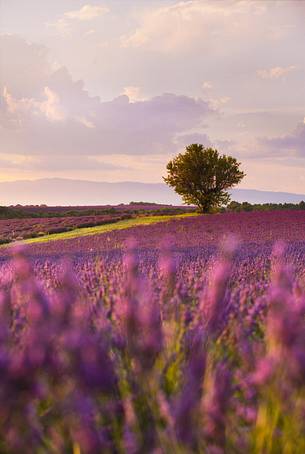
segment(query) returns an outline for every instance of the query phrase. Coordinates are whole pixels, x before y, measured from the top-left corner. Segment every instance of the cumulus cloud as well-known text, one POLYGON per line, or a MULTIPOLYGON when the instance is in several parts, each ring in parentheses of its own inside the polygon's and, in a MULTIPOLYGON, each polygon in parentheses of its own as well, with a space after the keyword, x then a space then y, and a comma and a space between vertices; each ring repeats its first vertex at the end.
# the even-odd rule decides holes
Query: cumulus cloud
POLYGON ((110 11, 108 7, 95 5, 86 4, 79 9, 65 12, 56 22, 46 24, 48 28, 52 28, 61 34, 65 36, 70 35, 72 30, 71 26, 72 22, 87 22, 106 14, 110 11))
POLYGON ((130 102, 133 102, 145 100, 145 98, 142 94, 141 92, 141 88, 136 86, 128 86, 126 87, 125 87, 122 94, 127 96, 128 97, 130 102))
POLYGON ((59 96, 47 86, 44 88, 44 92, 45 100, 40 101, 32 98, 27 98, 15 99, 5 86, 3 90, 3 100, 9 114, 16 117, 20 114, 26 115, 27 114, 37 115, 41 114, 45 116, 48 120, 53 121, 61 121, 65 119, 65 116, 62 108, 60 104, 59 96))
POLYGON ((121 45, 124 47, 143 47, 152 50, 157 50, 163 52, 167 52, 188 50, 198 45, 213 43, 213 49, 216 43, 223 45, 222 37, 224 33, 230 36, 237 34, 239 37, 242 30, 248 31, 249 22, 253 20, 255 16, 259 16, 265 13, 266 7, 264 4, 256 2, 232 1, 212 1, 191 0, 187 1, 180 1, 170 5, 149 9, 139 17, 139 25, 131 34, 121 36, 121 45))
POLYGON ((13 35, 0 35, 0 90, 3 91, 4 86, 18 98, 27 97, 37 97, 42 91, 46 85, 46 82, 50 76, 51 70, 48 49, 44 46, 27 42, 19 36, 13 35))
POLYGON ((109 8, 104 6, 100 6, 87 4, 80 8, 81 9, 71 11, 64 13, 64 17, 68 19, 83 21, 89 21, 109 12, 109 8))
POLYGON ((267 69, 263 69, 257 70, 257 76, 263 79, 278 79, 283 77, 297 69, 297 67, 293 65, 284 67, 278 66, 267 69))
POLYGON ((269 153, 275 156, 279 156, 284 155, 288 156, 291 155, 297 157, 305 158, 305 122, 298 125, 292 133, 278 137, 270 138, 266 138, 260 139, 260 143, 265 146, 269 153))
MULTIPOLYGON (((89 96, 82 81, 74 81, 65 67, 54 70, 52 65, 46 63, 47 53, 19 39, 11 38, 12 44, 6 36, 4 45, 9 48, 11 43, 19 55, 25 50, 37 69, 31 81, 29 66, 22 58, 18 63, 7 58, 4 77, 0 78, 0 132, 1 136, 0 153, 31 157, 36 161, 47 162, 51 156, 55 159, 65 156, 73 168, 76 160, 82 157, 99 158, 103 156, 122 154, 129 155, 144 155, 163 154, 175 152, 179 144, 178 136, 196 128, 201 129, 208 116, 215 113, 208 101, 169 93, 143 100, 137 87, 125 89, 129 96, 125 94, 107 102, 103 102, 97 97, 89 96), (17 75, 27 74, 24 91, 22 78, 17 75), (26 64, 27 72, 22 65, 26 64)), ((86 167, 93 162, 86 161, 86 167)))
MULTIPOLYGON (((78 103, 74 112, 70 103, 65 106, 66 116, 59 121, 52 121, 45 108, 40 107, 45 103, 39 101, 27 100, 14 101, 17 107, 12 110, 4 97, 2 125, 7 127, 1 132, 2 140, 0 147, 11 153, 30 154, 68 154, 72 156, 78 155, 129 154, 137 155, 173 152, 176 148, 175 143, 176 135, 195 126, 200 127, 203 120, 211 111, 209 106, 205 101, 184 96, 177 96, 173 94, 165 94, 148 100, 131 103, 127 96, 121 96, 109 102, 101 102, 87 96, 85 104, 79 102, 83 95, 80 89, 78 103)), ((74 98, 73 105, 78 102, 74 98)))

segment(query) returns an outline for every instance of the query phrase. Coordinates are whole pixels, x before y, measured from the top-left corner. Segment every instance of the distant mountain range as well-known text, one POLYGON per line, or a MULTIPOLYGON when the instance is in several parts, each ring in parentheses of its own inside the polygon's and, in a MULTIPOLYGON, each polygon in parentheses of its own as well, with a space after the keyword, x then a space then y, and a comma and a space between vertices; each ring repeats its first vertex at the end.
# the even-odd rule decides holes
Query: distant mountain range
MULTIPOLYGON (((163 183, 155 183, 121 182, 115 183, 86 181, 54 178, 55 179, 44 179, 28 181, 24 180, 0 183, 0 205, 32 204, 63 205, 111 205, 123 203, 128 203, 132 201, 139 201, 181 205, 181 199, 177 194, 163 183)), ((279 203, 283 202, 297 203, 305 199, 305 195, 281 192, 276 192, 245 189, 234 189, 232 192, 232 199, 240 202, 245 201, 252 203, 268 203, 266 202, 279 203)))

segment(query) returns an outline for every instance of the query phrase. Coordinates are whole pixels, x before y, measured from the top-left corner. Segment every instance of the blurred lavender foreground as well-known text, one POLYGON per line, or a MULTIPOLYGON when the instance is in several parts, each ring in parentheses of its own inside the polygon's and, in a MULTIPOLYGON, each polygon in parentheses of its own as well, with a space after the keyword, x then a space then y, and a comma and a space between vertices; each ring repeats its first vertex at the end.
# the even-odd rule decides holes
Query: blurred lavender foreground
POLYGON ((73 263, 58 262, 49 258, 30 262, 24 249, 15 250, 13 260, 1 264, 0 329, 0 453, 208 453, 305 453, 305 293, 302 281, 304 250, 290 245, 287 251, 279 244, 271 251, 265 245, 257 255, 250 247, 238 248, 231 242, 222 247, 218 255, 203 249, 193 257, 177 255, 168 242, 159 254, 150 254, 130 242, 124 257, 76 259, 73 263), (294 272, 286 262, 293 262, 294 272))

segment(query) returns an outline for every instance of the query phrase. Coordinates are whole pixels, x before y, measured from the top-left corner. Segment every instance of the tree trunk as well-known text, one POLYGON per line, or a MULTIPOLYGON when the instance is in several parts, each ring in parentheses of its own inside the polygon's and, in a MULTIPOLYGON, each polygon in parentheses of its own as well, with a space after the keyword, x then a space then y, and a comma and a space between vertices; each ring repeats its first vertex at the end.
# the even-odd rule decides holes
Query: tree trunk
POLYGON ((197 204, 199 212, 203 214, 207 214, 211 212, 212 207, 211 204, 207 203, 203 204, 198 205, 197 204))

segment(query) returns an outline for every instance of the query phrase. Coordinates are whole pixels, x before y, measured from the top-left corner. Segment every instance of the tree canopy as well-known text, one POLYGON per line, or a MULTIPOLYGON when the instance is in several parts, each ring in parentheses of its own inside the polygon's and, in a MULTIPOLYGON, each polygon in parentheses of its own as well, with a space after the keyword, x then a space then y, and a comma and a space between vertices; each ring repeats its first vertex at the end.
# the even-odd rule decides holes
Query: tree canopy
POLYGON ((167 164, 167 175, 163 180, 171 187, 182 197, 184 203, 197 206, 201 212, 209 212, 214 208, 229 204, 230 196, 227 190, 240 182, 245 175, 240 169, 241 164, 235 158, 225 155, 220 155, 216 149, 210 148, 205 148, 200 144, 192 144, 187 146, 185 152, 179 154, 167 164))

